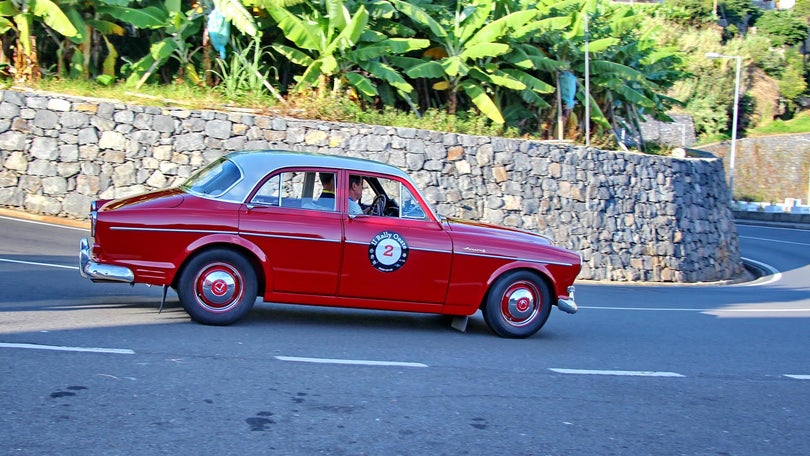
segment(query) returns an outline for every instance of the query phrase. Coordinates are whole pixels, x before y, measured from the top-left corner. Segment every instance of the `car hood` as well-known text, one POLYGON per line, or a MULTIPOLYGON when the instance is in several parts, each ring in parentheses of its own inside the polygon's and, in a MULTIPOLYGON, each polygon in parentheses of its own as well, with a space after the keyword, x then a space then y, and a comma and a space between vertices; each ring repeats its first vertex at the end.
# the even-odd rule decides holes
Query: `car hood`
POLYGON ((553 242, 547 237, 536 233, 484 223, 450 218, 446 222, 451 231, 455 233, 460 233, 484 237, 496 237, 502 240, 508 240, 531 243, 541 245, 553 245, 553 242))
POLYGON ((186 194, 182 189, 176 188, 171 188, 142 194, 130 197, 113 200, 106 203, 100 210, 105 211, 116 210, 124 208, 151 209, 164 208, 173 208, 179 206, 183 201, 186 194))

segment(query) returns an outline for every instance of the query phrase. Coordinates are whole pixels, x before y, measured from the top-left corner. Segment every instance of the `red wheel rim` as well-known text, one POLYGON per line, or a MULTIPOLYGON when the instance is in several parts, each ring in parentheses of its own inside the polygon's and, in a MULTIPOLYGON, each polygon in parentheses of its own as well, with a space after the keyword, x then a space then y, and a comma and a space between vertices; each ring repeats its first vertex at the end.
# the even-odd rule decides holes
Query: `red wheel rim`
POLYGON ((542 298, 540 293, 534 284, 528 281, 519 281, 510 285, 504 293, 502 297, 500 307, 503 320, 508 324, 515 327, 522 327, 527 325, 534 321, 538 315, 542 307, 542 298))
POLYGON ((225 312, 237 305, 241 300, 244 293, 244 279, 240 272, 232 266, 225 263, 216 263, 205 266, 197 275, 194 282, 197 299, 201 306, 212 312, 225 312))

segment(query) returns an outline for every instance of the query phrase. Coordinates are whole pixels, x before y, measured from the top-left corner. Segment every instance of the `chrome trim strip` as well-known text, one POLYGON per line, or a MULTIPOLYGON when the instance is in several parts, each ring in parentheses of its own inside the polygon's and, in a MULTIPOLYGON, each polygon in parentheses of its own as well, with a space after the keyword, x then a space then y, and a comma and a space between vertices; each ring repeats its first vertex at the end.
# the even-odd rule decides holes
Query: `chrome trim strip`
MULTIPOLYGON (((446 254, 452 254, 452 251, 448 250, 442 250, 422 248, 415 248, 409 245, 409 249, 412 251, 418 251, 435 253, 446 254)), ((367 246, 370 244, 357 241, 346 241, 346 244, 356 245, 363 246, 367 246)))
POLYGON ((102 281, 123 282, 130 283, 134 282, 134 273, 129 268, 115 265, 109 265, 97 263, 90 260, 90 247, 88 238, 82 238, 80 242, 79 260, 80 266, 80 273, 83 278, 88 278, 94 281, 102 281))
POLYGON ((254 232, 243 232, 239 235, 246 236, 252 236, 270 238, 282 239, 299 240, 312 241, 334 243, 340 243, 340 240, 308 237, 300 236, 294 236, 282 235, 270 234, 254 232))
POLYGON ((550 261, 533 259, 516 257, 511 257, 499 255, 473 253, 461 251, 454 252, 458 255, 472 256, 477 257, 485 257, 489 258, 506 260, 515 261, 521 261, 537 263, 564 266, 573 266, 572 263, 550 261))
POLYGON ((140 231, 163 232, 197 233, 220 234, 224 234, 237 235, 240 233, 236 231, 227 231, 205 230, 180 229, 162 228, 149 228, 127 227, 114 227, 110 227, 110 231, 140 231))

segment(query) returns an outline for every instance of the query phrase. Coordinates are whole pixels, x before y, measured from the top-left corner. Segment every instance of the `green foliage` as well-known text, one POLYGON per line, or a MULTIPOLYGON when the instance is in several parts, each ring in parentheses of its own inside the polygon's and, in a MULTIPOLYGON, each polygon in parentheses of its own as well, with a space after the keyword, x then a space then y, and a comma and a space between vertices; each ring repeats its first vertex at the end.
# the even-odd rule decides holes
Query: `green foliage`
MULTIPOLYGON (((807 37, 806 19, 810 18, 810 0, 799 0, 792 12, 761 12, 748 0, 720 0, 718 11, 730 23, 723 32, 717 30, 712 0, 667 0, 661 5, 619 4, 602 0, 420 0, 332 1, 274 0, 203 0, 191 4, 180 0, 68 0, 0 0, 0 31, 38 36, 38 50, 49 68, 57 66, 57 74, 96 80, 93 87, 115 89, 115 79, 125 77, 131 86, 155 88, 150 82, 170 83, 185 80, 201 85, 207 70, 220 78, 210 96, 245 105, 289 103, 289 114, 335 120, 412 126, 480 134, 527 135, 542 138, 562 136, 581 139, 588 118, 593 139, 607 142, 616 128, 638 129, 638 122, 649 118, 666 119, 668 111, 679 107, 694 115, 699 134, 704 137, 728 135, 734 86, 734 60, 707 60, 706 52, 744 57, 743 88, 751 88, 755 64, 779 82, 783 101, 791 116, 798 107, 797 100, 807 92, 806 67, 800 57, 784 48, 807 37), (232 35, 233 54, 212 64, 203 47, 205 18, 214 6, 239 30, 232 35), (576 79, 574 104, 565 106, 556 102, 562 73, 571 74, 576 79), (52 33, 66 30, 51 5, 63 13, 76 32, 68 37, 52 33), (738 36, 755 21, 761 33, 738 36), (28 16, 17 14, 20 5, 37 5, 28 16), (284 101, 277 91, 292 88, 284 101), (584 92, 587 67, 590 92, 584 92)), ((746 125, 748 104, 741 104, 743 116, 739 125, 746 125)), ((758 115, 769 120, 776 107, 758 115)))
POLYGON ((234 50, 231 54, 230 63, 220 59, 216 61, 221 71, 215 72, 222 82, 217 87, 227 99, 233 102, 242 101, 260 96, 264 90, 264 84, 270 77, 270 70, 262 71, 264 67, 262 59, 270 55, 266 48, 262 48, 259 40, 254 38, 243 48, 236 39, 231 39, 234 50))
POLYGON ((804 64, 802 56, 795 51, 786 53, 786 66, 782 72, 779 81, 780 92, 785 99, 791 112, 795 109, 795 101, 807 91, 807 82, 804 76, 804 64))
POLYGON ((756 25, 759 30, 768 34, 774 46, 793 45, 802 43, 808 36, 808 26, 805 18, 800 17, 794 14, 790 11, 785 11, 771 10, 766 12, 757 20, 756 25))
POLYGON ((697 26, 714 21, 713 0, 664 0, 661 12, 664 18, 669 21, 685 26, 697 26))
POLYGON ((727 20, 729 27, 733 26, 737 29, 744 28, 756 22, 757 19, 762 12, 758 7, 754 6, 751 0, 720 0, 717 5, 720 18, 727 20))

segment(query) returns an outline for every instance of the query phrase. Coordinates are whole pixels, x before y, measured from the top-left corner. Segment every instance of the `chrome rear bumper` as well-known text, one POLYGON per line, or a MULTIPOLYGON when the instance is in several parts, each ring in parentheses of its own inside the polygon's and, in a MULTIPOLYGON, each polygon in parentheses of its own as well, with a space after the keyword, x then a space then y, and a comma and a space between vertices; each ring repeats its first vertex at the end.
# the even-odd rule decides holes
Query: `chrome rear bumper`
POLYGON ((90 245, 87 238, 83 238, 80 242, 79 257, 80 269, 80 273, 82 277, 90 279, 95 282, 103 281, 114 282, 123 282, 130 283, 134 282, 134 273, 128 268, 121 266, 100 264, 90 260, 90 245))
POLYGON ((558 299, 557 307, 561 310, 567 313, 572 314, 576 313, 578 309, 577 305, 574 299, 574 287, 570 286, 568 289, 569 296, 568 299, 558 299))

